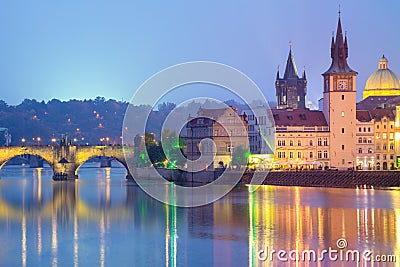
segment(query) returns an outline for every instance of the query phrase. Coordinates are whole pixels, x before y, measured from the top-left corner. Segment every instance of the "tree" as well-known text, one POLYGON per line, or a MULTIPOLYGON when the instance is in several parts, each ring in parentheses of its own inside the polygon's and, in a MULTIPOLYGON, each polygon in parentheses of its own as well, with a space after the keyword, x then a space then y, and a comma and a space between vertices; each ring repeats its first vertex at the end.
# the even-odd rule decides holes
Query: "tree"
POLYGON ((237 146, 239 147, 235 147, 234 151, 232 154, 232 165, 235 165, 240 167, 242 166, 246 166, 248 162, 248 158, 250 154, 249 149, 241 145, 237 146))

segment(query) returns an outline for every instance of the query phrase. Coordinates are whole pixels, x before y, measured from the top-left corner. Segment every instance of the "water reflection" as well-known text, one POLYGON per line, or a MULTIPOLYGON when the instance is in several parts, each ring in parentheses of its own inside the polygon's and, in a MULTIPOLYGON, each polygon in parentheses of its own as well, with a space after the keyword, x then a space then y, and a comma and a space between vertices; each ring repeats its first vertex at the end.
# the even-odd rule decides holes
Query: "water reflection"
MULTIPOLYGON (((224 198, 210 205, 189 209, 175 207, 158 202, 146 195, 136 186, 125 181, 125 172, 110 168, 84 170, 80 180, 72 182, 53 182, 47 169, 11 168, 1 172, 0 189, 0 232, 0 242, 7 245, 0 254, 0 266, 18 265, 27 266, 34 265, 55 266, 64 265, 83 266, 92 265, 107 266, 111 265, 168 266, 322 266, 372 266, 361 258, 359 262, 330 262, 326 257, 324 261, 281 262, 275 257, 273 262, 259 260, 259 249, 295 251, 315 250, 318 255, 330 247, 337 249, 336 241, 340 238, 346 238, 348 249, 371 250, 375 253, 400 255, 400 191, 395 190, 335 189, 263 186, 254 193, 247 185, 237 188, 224 198), (4 255, 20 255, 17 259, 4 255)), ((171 201, 175 199, 175 187, 165 186, 171 201)), ((382 266, 381 262, 372 265, 382 266)), ((400 266, 398 262, 391 266, 400 266)))

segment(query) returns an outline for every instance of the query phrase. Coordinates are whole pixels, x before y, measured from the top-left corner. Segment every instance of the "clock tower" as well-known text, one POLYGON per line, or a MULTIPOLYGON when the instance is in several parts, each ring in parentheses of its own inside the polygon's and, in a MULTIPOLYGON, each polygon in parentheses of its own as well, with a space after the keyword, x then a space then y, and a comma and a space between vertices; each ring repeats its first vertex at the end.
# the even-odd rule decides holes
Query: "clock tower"
POLYGON ((332 60, 329 68, 326 72, 322 74, 324 81, 324 107, 323 111, 330 129, 330 159, 331 165, 343 170, 355 166, 356 154, 356 78, 358 73, 350 68, 347 62, 348 52, 347 36, 343 37, 340 16, 340 10, 338 22, 336 37, 332 36, 331 49, 331 56, 332 60))

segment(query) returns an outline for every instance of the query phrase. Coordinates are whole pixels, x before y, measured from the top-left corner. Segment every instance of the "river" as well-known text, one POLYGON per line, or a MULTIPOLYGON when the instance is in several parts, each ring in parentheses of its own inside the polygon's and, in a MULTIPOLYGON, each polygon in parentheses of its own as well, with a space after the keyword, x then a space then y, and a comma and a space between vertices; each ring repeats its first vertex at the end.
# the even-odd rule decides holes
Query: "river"
POLYGON ((97 163, 87 163, 79 171, 80 179, 70 182, 53 182, 51 169, 47 167, 34 169, 27 167, 6 165, 0 172, 0 266, 221 266, 400 266, 400 189, 389 189, 384 190, 263 186, 251 193, 248 186, 239 186, 223 198, 209 205, 195 208, 179 208, 163 204, 146 195, 139 187, 125 180, 125 168, 97 168, 97 163), (391 255, 397 255, 397 262, 384 264, 377 262, 372 264, 369 260, 395 260, 391 255))

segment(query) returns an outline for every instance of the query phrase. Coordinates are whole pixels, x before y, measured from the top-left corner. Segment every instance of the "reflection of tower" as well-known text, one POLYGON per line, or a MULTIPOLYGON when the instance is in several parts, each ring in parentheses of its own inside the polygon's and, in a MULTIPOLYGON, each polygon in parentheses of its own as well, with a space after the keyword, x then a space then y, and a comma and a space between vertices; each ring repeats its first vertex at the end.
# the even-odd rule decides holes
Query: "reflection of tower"
POLYGON ((290 41, 290 49, 283 78, 280 79, 279 68, 277 72, 275 87, 276 87, 277 108, 284 108, 305 109, 305 104, 306 87, 307 83, 305 69, 301 78, 299 77, 294 59, 292 52, 292 45, 290 41))
POLYGON ((332 36, 331 50, 331 65, 327 71, 322 74, 324 79, 324 104, 323 111, 330 128, 330 154, 331 164, 341 169, 345 169, 353 165, 355 161, 356 141, 356 78, 357 72, 351 69, 347 62, 348 52, 347 37, 343 38, 340 16, 340 12, 337 26, 336 39, 332 36))
POLYGON ((65 182, 53 183, 53 214, 56 214, 58 223, 59 222, 62 224, 67 224, 70 222, 76 208, 76 202, 77 196, 76 198, 77 193, 76 191, 75 182, 69 182, 65 182))

